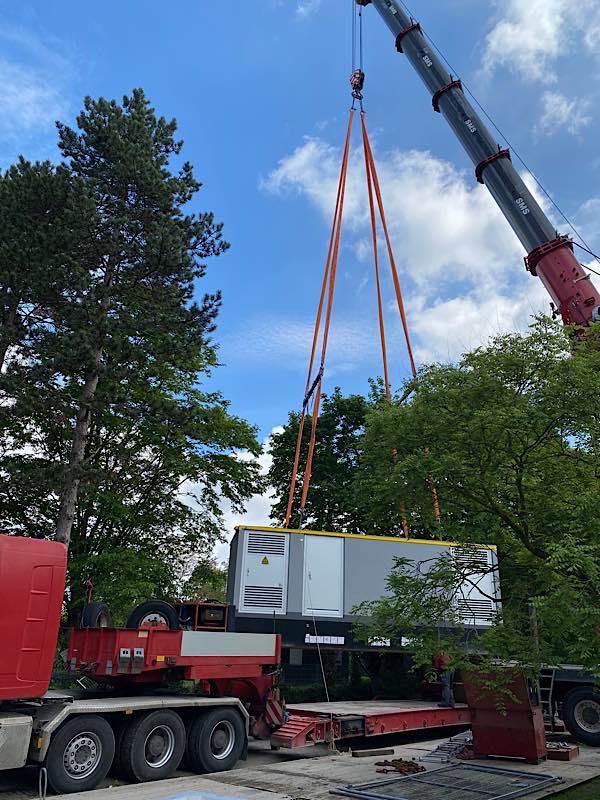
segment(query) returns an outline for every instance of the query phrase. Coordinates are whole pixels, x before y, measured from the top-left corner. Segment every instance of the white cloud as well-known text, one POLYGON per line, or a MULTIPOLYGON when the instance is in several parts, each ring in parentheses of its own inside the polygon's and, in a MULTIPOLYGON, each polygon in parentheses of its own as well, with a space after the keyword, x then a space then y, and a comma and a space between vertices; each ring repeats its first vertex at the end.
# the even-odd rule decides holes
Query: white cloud
POLYGON ((487 37, 483 61, 484 68, 489 72, 500 66, 506 66, 514 70, 527 80, 551 83, 557 80, 554 63, 559 57, 574 53, 579 46, 597 55, 600 42, 600 10, 596 0, 506 0, 497 4, 501 9, 501 15, 487 37))
POLYGON ((0 118, 0 130, 11 134, 22 133, 30 133, 33 129, 51 128, 56 120, 66 112, 67 106, 59 88, 53 85, 42 75, 32 68, 10 62, 0 58, 0 107, 2 111, 0 118))
MULTIPOLYGON (((281 368, 303 373, 307 370, 315 322, 305 318, 292 319, 283 316, 256 317, 245 320, 243 330, 223 338, 221 349, 222 360, 229 365, 240 363, 255 363, 259 361, 278 364, 281 368)), ((348 319, 334 313, 331 328, 327 356, 327 377, 347 371, 357 364, 372 360, 378 353, 376 336, 365 336, 365 331, 372 328, 373 322, 369 319, 348 319)))
MULTIPOLYGON (((424 151, 396 151, 377 159, 388 221, 397 257, 414 282, 422 287, 454 284, 458 281, 480 281, 498 286, 504 284, 514 264, 523 256, 522 250, 487 191, 464 172, 424 151)), ((318 138, 308 138, 292 154, 281 160, 262 186, 274 193, 294 192, 306 195, 320 210, 326 219, 330 218, 334 207, 340 162, 340 152, 318 138)), ((346 226, 355 237, 358 256, 365 257, 364 232, 368 230, 368 204, 361 150, 351 152, 344 218, 346 226)))
MULTIPOLYGON (((229 554, 229 543, 234 533, 235 525, 269 525, 271 506, 276 498, 272 490, 268 490, 264 494, 252 496, 246 506, 245 512, 240 514, 233 511, 228 504, 224 504, 224 518, 227 541, 218 543, 215 548, 214 554, 219 562, 227 561, 229 554)), ((270 435, 263 442, 263 452, 258 461, 262 475, 266 475, 272 465, 272 457, 269 449, 270 435)), ((283 427, 277 426, 271 430, 271 434, 283 432, 283 427)), ((239 457, 248 459, 254 457, 243 453, 239 457)))
POLYGON ((563 127, 570 133, 575 135, 592 122, 592 117, 587 113, 590 109, 591 105, 590 101, 586 99, 574 98, 570 99, 559 92, 545 91, 542 97, 542 114, 536 129, 540 132, 550 136, 563 127))
POLYGON ((296 15, 301 18, 306 18, 317 12, 322 4, 322 0, 299 0, 296 7, 296 15))
MULTIPOLYGON (((391 235, 403 285, 417 361, 446 360, 487 341, 489 337, 508 330, 525 329, 533 314, 548 310, 549 299, 540 282, 528 275, 523 267, 523 250, 487 191, 475 182, 474 177, 425 151, 395 152, 376 157, 391 235)), ((293 192, 307 197, 330 222, 337 187, 340 153, 318 138, 309 138, 286 158, 282 159, 263 184, 263 188, 282 196, 293 192)), ((280 329, 277 321, 262 322, 262 327, 251 326, 252 335, 245 340, 247 348, 282 361, 306 363, 311 333, 310 325, 286 321, 280 329)), ((351 239, 356 258, 370 262, 368 203, 360 151, 351 153, 345 213, 346 240, 351 239)), ((377 328, 374 320, 341 320, 334 318, 331 335, 338 336, 337 357, 358 366, 379 364, 377 337, 364 337, 364 331, 377 328)), ((528 177, 526 181, 543 207, 549 205, 528 177)), ((391 337, 401 337, 390 312, 388 330, 391 337)))
POLYGON ((65 88, 75 74, 68 59, 61 54, 61 43, 54 41, 47 41, 29 29, 0 25, 0 39, 3 53, 0 59, 0 131, 6 137, 20 141, 24 137, 45 130, 53 135, 54 122, 68 112, 68 103, 65 96, 65 88))
POLYGON ((519 291, 509 294, 471 291, 467 294, 446 299, 439 298, 432 303, 428 298, 421 296, 410 297, 409 310, 409 323, 416 340, 415 356, 418 362, 425 363, 434 361, 451 362, 464 353, 486 343, 491 337, 514 330, 525 331, 532 320, 532 316, 542 311, 548 311, 549 298, 541 283, 525 276, 518 284, 519 291))

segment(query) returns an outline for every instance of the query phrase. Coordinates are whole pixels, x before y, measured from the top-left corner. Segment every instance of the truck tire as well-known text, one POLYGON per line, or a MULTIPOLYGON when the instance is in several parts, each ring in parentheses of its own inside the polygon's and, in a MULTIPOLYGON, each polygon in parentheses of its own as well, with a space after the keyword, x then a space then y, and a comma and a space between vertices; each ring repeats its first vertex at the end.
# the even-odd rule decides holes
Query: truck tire
POLYGON ((600 690, 592 686, 583 686, 583 687, 571 690, 564 697, 562 703, 562 717, 566 727, 577 740, 592 746, 600 746, 600 690))
POLYGON ((153 600, 144 602, 136 607, 129 616, 126 623, 126 628, 131 629, 137 629, 143 627, 154 627, 172 630, 178 630, 180 626, 177 612, 173 606, 163 601, 157 600, 153 600))
POLYGON ((205 714, 200 715, 194 719, 189 729, 186 753, 186 761, 192 770, 201 773, 211 773, 229 770, 233 768, 242 756, 246 743, 246 732, 244 723, 239 713, 231 708, 218 708, 205 714))
POLYGON ((53 734, 45 761, 49 783, 57 794, 80 792, 94 789, 106 777, 113 761, 115 746, 114 734, 110 725, 105 719, 96 715, 83 715, 72 717, 53 734))
POLYGON ((184 723, 179 715, 174 711, 166 709, 149 712, 134 718, 123 732, 118 758, 120 771, 129 780, 135 782, 144 782, 164 779, 170 777, 179 766, 186 748, 186 735, 184 723))
POLYGON ((113 729, 115 740, 115 752, 112 765, 110 772, 114 777, 121 778, 125 778, 123 767, 121 762, 122 744, 124 734, 131 721, 128 717, 124 719, 117 717, 113 720, 113 729))
POLYGON ((92 602, 84 605, 81 616, 81 628, 95 628, 112 627, 112 623, 110 610, 107 604, 102 602, 92 602))

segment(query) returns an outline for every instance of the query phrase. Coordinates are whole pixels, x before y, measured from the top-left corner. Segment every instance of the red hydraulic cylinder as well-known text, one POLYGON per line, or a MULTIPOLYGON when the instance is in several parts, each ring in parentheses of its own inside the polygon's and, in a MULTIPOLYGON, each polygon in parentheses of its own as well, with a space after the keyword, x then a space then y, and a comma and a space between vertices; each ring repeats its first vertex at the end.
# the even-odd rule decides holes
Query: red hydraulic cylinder
POLYGON ((587 325, 597 320, 600 301, 600 296, 585 269, 574 255, 572 242, 565 236, 560 236, 555 239, 535 249, 525 260, 528 270, 539 277, 558 309, 565 324, 587 325))

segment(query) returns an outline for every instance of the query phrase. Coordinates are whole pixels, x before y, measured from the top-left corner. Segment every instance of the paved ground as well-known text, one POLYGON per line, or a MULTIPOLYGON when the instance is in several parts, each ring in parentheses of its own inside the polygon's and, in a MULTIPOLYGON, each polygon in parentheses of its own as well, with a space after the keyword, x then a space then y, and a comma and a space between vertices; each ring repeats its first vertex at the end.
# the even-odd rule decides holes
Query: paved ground
MULTIPOLYGON (((132 786, 110 784, 93 792, 63 796, 56 800, 218 800, 320 800, 331 799, 330 789, 351 783, 359 783, 386 778, 377 774, 375 764, 382 757, 353 758, 350 752, 329 754, 325 746, 292 752, 271 752, 264 743, 253 743, 248 761, 232 772, 203 777, 182 775, 168 781, 132 786)), ((559 787, 529 796, 529 800, 540 800, 579 783, 600 776, 600 750, 583 747, 579 758, 571 762, 547 762, 538 766, 530 766, 515 762, 497 761, 473 762, 559 776, 564 780, 559 787)), ((440 741, 414 742, 415 736, 400 736, 388 737, 377 743, 386 746, 395 743, 395 756, 410 760, 418 760, 437 745, 440 741)), ((36 797, 33 772, 24 780, 21 772, 19 775, 4 775, 0 784, 0 800, 19 800, 36 797)), ((428 770, 439 768, 440 764, 433 762, 423 762, 428 770)))

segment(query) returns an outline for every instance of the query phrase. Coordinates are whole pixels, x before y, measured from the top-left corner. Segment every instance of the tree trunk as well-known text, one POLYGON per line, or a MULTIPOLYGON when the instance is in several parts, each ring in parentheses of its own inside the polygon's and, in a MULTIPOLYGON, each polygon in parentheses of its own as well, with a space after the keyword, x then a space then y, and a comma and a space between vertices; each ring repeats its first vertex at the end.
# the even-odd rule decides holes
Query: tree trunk
MULTIPOLYGON (((60 507, 55 532, 55 540, 63 543, 69 548, 72 527, 75 515, 78 492, 81 476, 81 467, 83 463, 90 427, 92 408, 98 383, 103 350, 104 337, 100 336, 93 359, 93 366, 85 381, 81 401, 76 420, 74 435, 61 494, 60 507)), ((107 270, 104 280, 105 293, 100 305, 102 318, 106 318, 110 305, 110 291, 113 285, 115 270, 114 266, 107 270)))
MULTIPOLYGON (((55 533, 55 539, 69 546, 72 527, 74 519, 80 479, 80 469, 84 459, 85 451, 90 425, 92 406, 99 378, 97 369, 94 374, 88 377, 84 385, 80 407, 77 416, 74 435, 62 490, 59 513, 55 533)), ((99 363, 101 354, 100 349, 96 355, 96 359, 99 363)))
POLYGON ((0 341, 0 374, 4 371, 4 367, 8 352, 12 342, 10 334, 11 330, 14 330, 18 306, 18 302, 12 304, 4 314, 3 312, 2 327, 4 335, 0 341))

